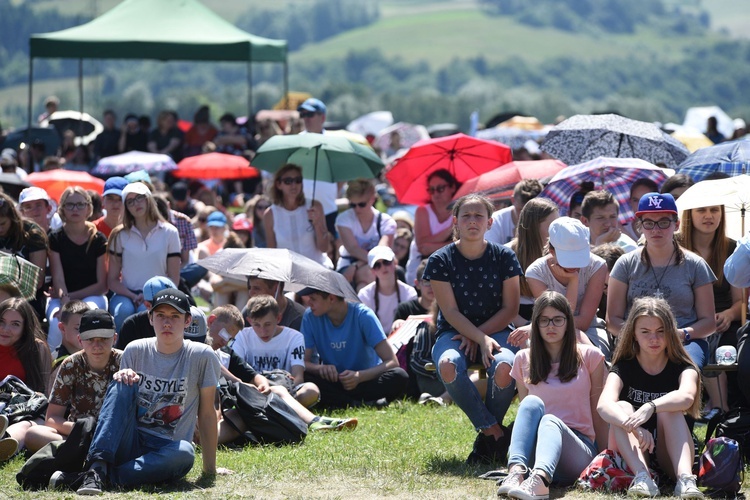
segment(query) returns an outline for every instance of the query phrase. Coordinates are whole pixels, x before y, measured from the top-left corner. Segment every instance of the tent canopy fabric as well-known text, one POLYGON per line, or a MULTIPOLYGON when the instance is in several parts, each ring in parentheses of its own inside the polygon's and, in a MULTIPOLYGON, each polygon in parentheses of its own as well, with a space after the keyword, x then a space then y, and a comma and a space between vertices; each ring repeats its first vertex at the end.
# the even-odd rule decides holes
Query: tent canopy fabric
POLYGON ((288 43, 284 40, 272 40, 252 35, 236 27, 196 0, 126 0, 106 13, 85 24, 56 32, 32 35, 30 42, 30 58, 117 59, 197 60, 209 61, 266 62, 286 62, 288 43))

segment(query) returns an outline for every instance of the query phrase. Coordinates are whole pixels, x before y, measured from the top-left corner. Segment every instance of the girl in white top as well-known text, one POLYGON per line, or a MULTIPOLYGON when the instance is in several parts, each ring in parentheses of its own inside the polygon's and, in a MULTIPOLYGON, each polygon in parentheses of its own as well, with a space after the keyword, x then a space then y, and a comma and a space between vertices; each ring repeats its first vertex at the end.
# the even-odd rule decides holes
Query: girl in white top
POLYGON ((149 187, 139 181, 127 185, 123 190, 122 196, 126 208, 123 218, 123 224, 114 229, 110 235, 108 244, 109 264, 107 284, 109 288, 114 294, 110 300, 110 313, 115 317, 115 324, 118 332, 126 318, 137 311, 146 310, 142 289, 146 281, 154 276, 166 276, 174 283, 179 283, 180 276, 181 246, 177 229, 172 225, 164 221, 159 212, 149 187))
POLYGON ((360 301, 374 311, 377 316, 386 335, 390 332, 395 318, 396 309, 400 303, 411 300, 417 297, 416 289, 398 280, 395 273, 396 258, 394 253, 390 247, 377 246, 368 253, 368 263, 376 277, 374 282, 361 289, 358 295, 360 301))
POLYGON ((406 282, 413 282, 416 278, 416 270, 422 260, 428 257, 435 251, 443 247, 452 241, 453 220, 450 205, 456 192, 459 188, 460 184, 451 173, 444 169, 433 171, 427 178, 427 190, 430 195, 431 200, 429 204, 417 208, 415 216, 414 238, 410 247, 410 254, 406 272, 406 282))
POLYGON ((339 251, 340 257, 337 264, 337 270, 345 276, 347 280, 356 284, 356 290, 370 283, 375 279, 367 263, 367 252, 378 245, 392 246, 396 229, 396 222, 388 215, 380 212, 373 207, 376 197, 376 192, 372 183, 365 179, 358 179, 348 183, 346 195, 349 200, 350 208, 337 216, 335 224, 341 240, 343 244, 339 251))
POLYGON ((302 186, 302 168, 294 164, 285 164, 275 173, 269 193, 273 203, 266 211, 263 220, 268 248, 284 248, 294 251, 330 268, 334 267, 326 254, 329 247, 329 236, 321 204, 316 200, 307 203, 302 186))

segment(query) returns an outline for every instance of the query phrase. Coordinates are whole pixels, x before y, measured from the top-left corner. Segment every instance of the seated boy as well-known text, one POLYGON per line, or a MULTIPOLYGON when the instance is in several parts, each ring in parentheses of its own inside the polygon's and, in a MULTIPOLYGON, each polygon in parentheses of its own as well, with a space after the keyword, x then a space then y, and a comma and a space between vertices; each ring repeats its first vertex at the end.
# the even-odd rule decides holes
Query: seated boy
POLYGON ((53 370, 68 356, 81 350, 82 346, 79 339, 79 328, 82 314, 92 309, 85 302, 78 300, 70 300, 60 309, 59 327, 62 337, 62 342, 57 351, 53 365, 53 370))
POLYGON ((281 379, 271 381, 271 385, 282 384, 301 403, 308 408, 317 403, 320 394, 317 386, 304 380, 305 363, 304 358, 305 343, 302 334, 296 330, 278 325, 282 315, 275 299, 268 295, 259 295, 248 300, 245 317, 252 327, 244 328, 235 338, 231 348, 236 354, 257 371, 270 378, 269 372, 275 371, 275 375, 280 375, 281 379))
MULTIPOLYGON (((310 431, 354 429, 358 422, 356 418, 350 418, 338 419, 314 415, 290 394, 284 386, 279 385, 271 386, 266 378, 258 373, 226 345, 235 338, 244 324, 241 312, 233 304, 218 307, 212 311, 208 317, 208 339, 222 365, 222 376, 229 381, 240 381, 254 386, 262 393, 273 392, 286 402, 308 426, 310 431)), ((233 426, 220 418, 218 444, 224 444, 234 441, 239 435, 233 426)), ((237 428, 244 431, 244 424, 239 417, 232 420, 237 428)))
MULTIPOLYGON (((49 442, 63 440, 70 434, 77 419, 89 416, 97 417, 104 399, 107 388, 113 376, 119 369, 122 352, 112 347, 116 337, 113 317, 105 310, 86 310, 75 322, 80 324, 79 342, 84 349, 66 357, 61 363, 49 399, 45 424, 31 427, 26 435, 25 446, 30 452, 35 452, 49 442)), ((73 331, 69 324, 64 327, 65 321, 60 321, 60 329, 63 334, 63 347, 73 331)), ((62 307, 64 311, 73 301, 62 307)), ((87 308, 86 303, 75 301, 87 308)))
POLYGON ((310 288, 304 288, 297 295, 309 297, 309 308, 303 317, 302 328, 306 346, 305 355, 306 377, 320 388, 322 407, 340 408, 365 404, 382 405, 405 395, 409 378, 407 373, 401 368, 392 347, 388 342, 377 317, 374 312, 363 304, 346 302, 344 298, 310 288), (317 348, 322 364, 312 363, 312 353, 317 348))
MULTIPOLYGON (((184 330, 191 323, 190 304, 187 295, 176 289, 168 288, 154 295, 149 315, 156 337, 132 341, 123 352, 120 371, 115 373, 107 391, 87 458, 88 469, 83 475, 77 493, 85 495, 101 494, 105 483, 120 487, 130 488, 183 478, 192 468, 196 454, 191 440, 197 420, 201 443, 204 474, 225 474, 231 471, 216 468, 217 418, 214 403, 221 365, 209 346, 184 339, 184 330)), ((57 473, 61 484, 70 484, 76 479, 57 473)))

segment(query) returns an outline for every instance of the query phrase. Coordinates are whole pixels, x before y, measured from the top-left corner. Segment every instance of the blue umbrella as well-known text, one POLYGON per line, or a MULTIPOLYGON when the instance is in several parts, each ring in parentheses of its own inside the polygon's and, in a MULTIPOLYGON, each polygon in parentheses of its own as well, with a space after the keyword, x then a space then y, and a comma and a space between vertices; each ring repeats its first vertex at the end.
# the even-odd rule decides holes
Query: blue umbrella
POLYGON ((735 140, 721 143, 697 150, 682 162, 677 169, 678 173, 688 174, 696 183, 715 171, 734 176, 750 173, 750 140, 735 140))

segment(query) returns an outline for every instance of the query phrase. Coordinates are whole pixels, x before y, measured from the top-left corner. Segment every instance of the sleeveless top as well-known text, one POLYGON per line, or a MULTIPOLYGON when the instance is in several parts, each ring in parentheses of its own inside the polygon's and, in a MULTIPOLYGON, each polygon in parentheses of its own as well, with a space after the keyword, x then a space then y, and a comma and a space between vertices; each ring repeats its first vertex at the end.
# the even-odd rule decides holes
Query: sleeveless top
MULTIPOLYGON (((427 257, 430 255, 421 255, 418 250, 415 236, 412 240, 409 251, 409 257, 406 270, 406 283, 413 283, 416 278, 416 271, 422 259, 427 257)), ((436 214, 432 208, 431 203, 424 206, 428 214, 428 218, 431 234, 436 234, 444 230, 452 225, 452 216, 449 216, 445 221, 440 222, 436 214)))
POLYGON ((274 219, 274 230, 277 248, 283 248, 294 251, 330 268, 330 259, 322 252, 317 249, 314 230, 308 219, 307 211, 312 204, 307 200, 305 204, 292 211, 286 209, 280 205, 272 204, 271 208, 274 219))

